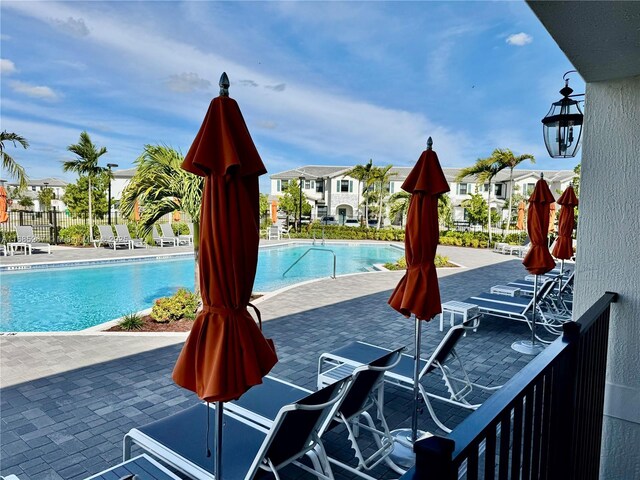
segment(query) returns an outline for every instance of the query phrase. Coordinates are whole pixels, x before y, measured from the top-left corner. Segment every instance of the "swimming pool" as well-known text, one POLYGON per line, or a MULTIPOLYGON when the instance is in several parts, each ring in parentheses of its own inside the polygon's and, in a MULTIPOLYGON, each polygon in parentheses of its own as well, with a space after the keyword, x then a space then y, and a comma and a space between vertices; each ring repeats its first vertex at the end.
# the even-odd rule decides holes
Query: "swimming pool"
MULTIPOLYGON (((167 260, 150 260, 103 265, 89 265, 77 267, 49 268, 26 271, 0 273, 0 332, 73 331, 85 329, 127 314, 151 307, 154 299, 170 295, 182 286, 194 290, 194 262, 192 256, 167 260)), ((333 272, 333 255, 326 251, 312 250, 282 278, 283 272, 311 247, 308 243, 289 246, 261 248, 259 252, 258 268, 254 288, 254 292, 270 292, 289 285, 316 278, 329 277, 333 272)), ((322 248, 332 250, 336 255, 336 275, 367 271, 374 264, 396 260, 404 254, 400 248, 387 244, 328 244, 322 248)))

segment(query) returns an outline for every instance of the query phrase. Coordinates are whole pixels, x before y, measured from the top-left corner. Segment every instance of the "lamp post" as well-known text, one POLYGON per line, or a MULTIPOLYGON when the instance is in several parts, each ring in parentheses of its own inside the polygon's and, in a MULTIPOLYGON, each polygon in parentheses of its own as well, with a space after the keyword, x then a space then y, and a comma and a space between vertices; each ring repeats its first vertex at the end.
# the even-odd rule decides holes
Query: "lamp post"
POLYGON ((301 232, 302 226, 302 190, 304 183, 305 177, 300 176, 302 177, 299 177, 299 216, 298 231, 301 232))
POLYGON ((44 191, 48 194, 47 189, 48 191, 48 186, 49 182, 43 182, 44 187, 44 191))
POLYGON ((118 164, 111 163, 107 163, 107 167, 109 170, 109 174, 108 195, 108 224, 111 225, 111 183, 112 175, 111 168, 114 167, 118 167, 118 164))
POLYGON ((569 81, 566 75, 576 71, 574 70, 564 73, 565 86, 558 92, 564 96, 558 101, 553 103, 547 115, 542 119, 543 127, 543 135, 546 147, 549 154, 552 158, 568 158, 575 157, 580 145, 581 134, 583 122, 583 114, 579 106, 579 101, 570 99, 573 97, 584 96, 584 94, 578 94, 572 95, 573 91, 568 85, 569 81))

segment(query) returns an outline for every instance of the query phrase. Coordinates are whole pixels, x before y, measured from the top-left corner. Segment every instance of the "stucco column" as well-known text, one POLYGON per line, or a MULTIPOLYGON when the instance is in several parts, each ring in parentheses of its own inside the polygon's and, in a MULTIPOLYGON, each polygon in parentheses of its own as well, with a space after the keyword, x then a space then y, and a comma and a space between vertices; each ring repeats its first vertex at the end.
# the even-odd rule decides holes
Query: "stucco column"
POLYGON ((588 83, 586 93, 584 136, 580 185, 574 318, 580 315, 605 291, 619 292, 619 300, 612 307, 608 362, 601 472, 602 479, 623 479, 640 478, 640 76, 622 80, 588 83))

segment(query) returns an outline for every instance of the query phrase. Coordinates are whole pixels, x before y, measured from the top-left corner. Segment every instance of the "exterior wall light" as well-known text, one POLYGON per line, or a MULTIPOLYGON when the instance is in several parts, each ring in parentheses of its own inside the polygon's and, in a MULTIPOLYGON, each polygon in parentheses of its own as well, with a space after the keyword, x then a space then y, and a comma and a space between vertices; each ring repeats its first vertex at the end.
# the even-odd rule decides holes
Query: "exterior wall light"
POLYGON ((553 158, 566 158, 575 157, 579 149, 583 123, 583 114, 579 106, 579 101, 571 98, 585 95, 579 94, 572 95, 573 91, 568 85, 569 81, 566 75, 577 71, 573 70, 564 74, 565 86, 559 91, 564 97, 558 101, 553 103, 547 115, 542 119, 543 127, 543 135, 546 148, 549 154, 553 158))

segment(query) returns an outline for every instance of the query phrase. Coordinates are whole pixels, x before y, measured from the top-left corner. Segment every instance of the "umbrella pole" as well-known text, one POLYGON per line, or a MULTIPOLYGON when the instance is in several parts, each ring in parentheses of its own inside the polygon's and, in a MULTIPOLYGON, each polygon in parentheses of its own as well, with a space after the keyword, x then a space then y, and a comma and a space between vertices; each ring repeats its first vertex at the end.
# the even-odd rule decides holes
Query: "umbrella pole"
POLYGON ((215 404, 215 414, 216 412, 214 430, 214 453, 215 457, 214 464, 214 472, 215 480, 220 480, 222 477, 222 440, 223 418, 223 402, 217 401, 215 404))
POLYGON ((531 329, 532 333, 532 337, 531 342, 532 349, 535 349, 535 345, 536 337, 535 333, 536 327, 536 320, 537 298, 537 292, 538 276, 537 273, 534 277, 534 291, 533 301, 532 324, 531 329))
POLYGON ((415 443, 417 438, 418 411, 419 393, 419 380, 420 360, 421 338, 421 322, 416 316, 415 321, 415 342, 414 365, 413 405, 412 421, 411 444, 415 443))

